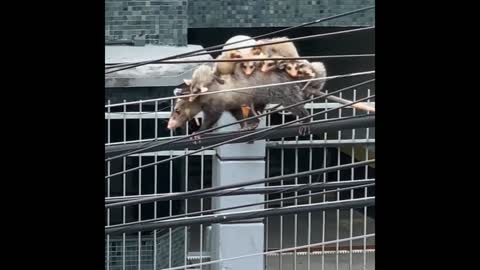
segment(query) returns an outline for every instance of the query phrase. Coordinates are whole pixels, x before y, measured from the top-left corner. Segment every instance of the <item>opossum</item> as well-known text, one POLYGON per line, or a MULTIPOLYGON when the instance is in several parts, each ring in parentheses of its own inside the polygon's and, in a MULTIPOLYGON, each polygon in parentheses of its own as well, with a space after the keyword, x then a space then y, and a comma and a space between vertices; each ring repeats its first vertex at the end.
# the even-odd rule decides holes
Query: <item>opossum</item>
MULTIPOLYGON (((183 126, 184 123, 194 118, 202 109, 202 104, 199 102, 193 102, 187 99, 183 98, 178 98, 176 102, 168 124, 168 129, 174 129, 183 126)), ((233 117, 237 120, 241 120, 245 118, 253 116, 252 112, 245 114, 241 108, 229 110, 229 111, 233 117)), ((258 125, 260 121, 257 117, 256 119, 251 119, 241 123, 240 124, 241 129, 255 129, 258 125)), ((174 95, 178 96, 182 95, 186 95, 190 94, 190 90, 187 84, 181 84, 178 88, 174 89, 174 95)), ((254 110, 260 111, 264 110, 266 105, 265 104, 258 106, 256 106, 254 110)))
POLYGON ((276 38, 268 39, 257 40, 256 45, 252 50, 252 54, 260 54, 261 52, 271 58, 274 55, 279 55, 285 57, 299 57, 298 52, 293 42, 287 42, 275 44, 267 45, 261 45, 269 42, 284 41, 289 39, 286 37, 280 37, 276 38))
MULTIPOLYGON (((295 79, 303 80, 307 79, 316 78, 322 78, 327 76, 325 65, 321 62, 313 62, 311 63, 305 60, 299 60, 297 61, 290 61, 280 62, 278 68, 286 71, 289 76, 295 79)), ((311 81, 307 87, 304 91, 305 97, 315 96, 319 96, 322 94, 320 92, 323 88, 327 80, 317 80, 315 81, 311 81)))
MULTIPOLYGON (((191 94, 202 93, 208 91, 207 86, 211 84, 215 79, 218 83, 223 84, 223 80, 216 75, 215 75, 213 70, 210 66, 206 65, 200 65, 193 73, 192 80, 184 79, 185 84, 189 86, 191 94)), ((195 96, 190 97, 190 101, 192 101, 197 97, 195 96)))
MULTIPOLYGON (((238 49, 238 47, 252 45, 256 44, 256 41, 252 39, 246 40, 251 37, 242 35, 238 35, 231 38, 227 40, 226 44, 222 49, 233 49, 231 50, 222 52, 216 59, 221 60, 225 60, 242 58, 250 54, 250 48, 238 49), (236 44, 231 45, 227 44, 235 42, 245 40, 247 41, 240 42, 236 44)), ((216 62, 214 69, 215 74, 220 76, 223 75, 229 75, 233 73, 236 66, 238 62, 216 62)))
MULTIPOLYGON (((267 103, 276 103, 286 106, 294 104, 300 101, 304 100, 304 95, 300 91, 300 86, 297 84, 287 84, 289 85, 274 86, 266 88, 231 91, 205 95, 201 95, 191 102, 177 102, 171 116, 168 127, 172 129, 183 125, 187 119, 193 117, 192 111, 202 110, 204 114, 204 119, 199 131, 211 128, 218 120, 224 111, 236 111, 241 110, 242 105, 249 104, 255 104, 256 109, 260 108, 262 112, 267 103)), ((249 87, 257 85, 278 83, 291 81, 288 75, 283 72, 270 72, 268 73, 256 72, 247 78, 243 72, 235 72, 235 74, 229 78, 225 78, 224 84, 220 84, 215 81, 210 84, 208 91, 213 92, 226 89, 230 89, 244 87, 249 87)), ((308 111, 301 105, 287 109, 295 115, 302 117, 309 115, 308 111)), ((298 132, 303 135, 309 130, 303 125, 298 132)), ((304 122, 310 121, 308 119, 304 122)))

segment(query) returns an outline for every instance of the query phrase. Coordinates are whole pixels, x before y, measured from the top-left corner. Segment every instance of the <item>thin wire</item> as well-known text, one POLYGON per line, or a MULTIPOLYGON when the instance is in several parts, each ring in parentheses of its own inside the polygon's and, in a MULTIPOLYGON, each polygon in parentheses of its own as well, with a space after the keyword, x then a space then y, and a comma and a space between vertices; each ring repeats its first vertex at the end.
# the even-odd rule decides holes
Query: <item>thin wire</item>
MULTIPOLYGON (((267 58, 269 57, 261 58, 246 58, 236 59, 238 58, 232 59, 216 59, 184 60, 168 60, 157 63, 159 64, 175 64, 198 63, 205 63, 228 62, 240 62, 255 61, 278 60, 299 60, 303 59, 307 60, 308 59, 312 60, 323 59, 346 58, 369 57, 374 57, 376 54, 352 54, 350 55, 335 55, 313 56, 309 56, 287 57, 275 57, 267 58)), ((150 64, 155 64, 154 62, 150 64)))
POLYGON ((132 200, 125 202, 121 202, 113 203, 105 205, 105 208, 120 207, 122 206, 135 205, 139 203, 148 203, 158 201, 167 200, 171 200, 179 198, 183 198, 194 195, 203 194, 214 191, 219 191, 228 189, 241 187, 258 184, 262 184, 274 182, 291 179, 291 178, 300 177, 317 174, 322 174, 328 172, 360 166, 364 166, 375 162, 375 158, 370 160, 367 160, 353 163, 334 166, 286 175, 277 176, 268 178, 264 178, 256 180, 246 181, 238 181, 234 184, 225 185, 221 186, 206 188, 201 190, 195 190, 171 195, 167 195, 153 198, 150 197, 132 200))
MULTIPOLYGON (((295 26, 283 29, 260 35, 233 42, 220 44, 216 45, 190 52, 179 54, 172 56, 154 60, 138 62, 136 66, 132 66, 131 68, 142 65, 144 65, 155 62, 164 60, 173 59, 185 56, 191 56, 197 53, 217 48, 223 47, 226 45, 232 45, 251 40, 255 40, 261 38, 288 31, 295 29, 301 28, 305 26, 327 21, 356 13, 362 12, 371 9, 375 8, 375 5, 363 8, 339 14, 323 18, 312 21, 295 26)), ((123 67, 128 65, 122 64, 123 67)), ((118 64, 116 67, 120 67, 118 64)))
MULTIPOLYGON (((186 196, 190 199, 195 198, 199 198, 204 199, 210 197, 233 196, 241 195, 262 194, 268 195, 280 192, 285 188, 294 188, 302 186, 304 184, 292 184, 294 185, 275 186, 240 188, 230 189, 226 189, 225 192, 220 191, 214 192, 208 192, 204 194, 186 196)), ((173 195, 178 195, 183 193, 181 192, 167 192, 165 193, 155 193, 138 195, 116 196, 105 197, 105 203, 108 204, 122 201, 126 201, 135 200, 141 198, 157 198, 162 196, 173 195)), ((328 182, 325 186, 325 188, 329 188, 333 187, 335 188, 340 187, 351 186, 349 185, 372 183, 376 181, 373 179, 363 179, 361 180, 349 180, 341 181, 340 183, 336 182, 328 182)), ((318 189, 324 189, 322 185, 322 187, 313 186, 311 189, 313 190, 318 189)), ((171 201, 167 199, 162 201, 171 201)))
MULTIPOLYGON (((324 187, 327 188, 332 188, 332 190, 317 192, 301 195, 297 195, 289 197, 282 198, 269 200, 261 202, 254 203, 222 208, 213 209, 194 212, 172 216, 167 216, 160 218, 138 221, 115 225, 105 226, 105 233, 111 233, 115 231, 113 231, 108 229, 127 228, 129 226, 149 223, 153 223, 166 220, 186 217, 191 216, 199 216, 205 214, 248 207, 252 206, 263 205, 271 203, 281 202, 294 200, 296 199, 314 196, 326 194, 333 192, 342 191, 347 191, 376 185, 373 183, 363 184, 363 182, 355 185, 348 187, 337 189, 334 187, 324 187)), ((299 191, 324 185, 324 182, 318 182, 316 183, 300 185, 300 187, 294 187, 296 188, 289 187, 282 190, 271 193, 269 195, 276 193, 282 193, 290 191, 299 191)), ((352 182, 358 182, 357 180, 352 182)))
MULTIPOLYGON (((375 29, 375 26, 369 26, 371 27, 366 27, 354 29, 339 31, 327 33, 318 34, 295 38, 288 38, 277 41, 274 41, 262 43, 262 46, 278 44, 289 42, 307 40, 325 37, 330 36, 357 32, 375 29)), ((233 49, 229 48, 230 49, 223 49, 213 50, 202 53, 192 55, 188 55, 188 57, 195 56, 204 55, 212 53, 227 51, 231 51, 233 49)), ((140 66, 145 64, 135 64, 130 66, 106 72, 104 74, 108 74, 124 70, 129 69, 140 66)), ((240 49, 251 48, 259 45, 255 44, 253 45, 247 45, 236 47, 234 49, 240 49)), ((157 63, 164 63, 161 61, 172 59, 167 57, 169 59, 163 59, 155 61, 151 61, 146 64, 157 63)), ((183 57, 176 57, 179 58, 185 58, 183 57)))
MULTIPOLYGON (((230 139, 226 141, 205 147, 198 150, 193 151, 187 154, 177 156, 159 161, 147 164, 119 172, 106 176, 105 175, 105 179, 108 179, 118 175, 122 175, 132 171, 134 171, 166 162, 172 160, 192 155, 196 153, 211 149, 219 146, 237 141, 245 138, 252 137, 256 136, 256 135, 268 132, 299 122, 312 118, 315 116, 328 113, 328 112, 340 109, 347 106, 361 102, 361 101, 370 99, 376 96, 372 95, 352 102, 348 104, 342 105, 336 108, 329 109, 310 115, 279 125, 261 130, 238 137, 230 139)), ((324 122, 324 120, 319 121, 314 121, 309 124, 324 122)), ((340 119, 334 119, 337 121, 340 119)), ((305 101, 309 102, 310 100, 305 101)))
POLYGON ((132 105, 136 104, 170 100, 180 98, 184 98, 196 96, 215 94, 229 92, 244 90, 267 88, 276 86, 280 86, 292 84, 297 84, 312 81, 329 80, 347 77, 350 77, 375 74, 375 70, 369 70, 371 71, 366 71, 344 74, 328 76, 320 78, 315 78, 299 80, 290 81, 279 83, 266 84, 251 86, 237 88, 227 89, 216 91, 210 92, 206 92, 195 94, 182 95, 165 97, 160 98, 137 101, 126 102, 110 104, 105 105, 105 108, 112 107, 128 105, 132 105))
MULTIPOLYGON (((305 249, 314 247, 319 246, 324 246, 330 244, 334 244, 339 242, 343 242, 365 238, 374 237, 375 233, 365 235, 346 238, 322 242, 299 246, 269 251, 264 251, 266 252, 248 254, 240 256, 227 258, 205 262, 202 263, 202 265, 213 264, 221 262, 234 260, 246 258, 256 256, 261 256, 271 254, 287 252, 296 250, 301 249, 305 249)), ((162 270, 172 270, 183 269, 186 267, 194 267, 199 266, 199 263, 195 264, 192 264, 174 267, 161 269, 162 270)))
MULTIPOLYGON (((362 85, 367 84, 374 81, 376 79, 372 79, 360 83, 337 90, 321 96, 306 100, 275 110, 271 110, 267 112, 254 116, 246 118, 229 123, 219 126, 210 128, 203 131, 198 132, 198 133, 180 137, 176 139, 167 142, 160 145, 156 144, 157 140, 153 140, 142 148, 135 150, 119 155, 105 159, 107 161, 137 153, 154 147, 161 146, 166 146, 173 143, 188 139, 216 130, 248 121, 255 119, 259 119, 261 117, 275 113, 280 112, 284 110, 314 101, 319 99, 326 98, 333 95, 362 85)), ((281 106, 279 104, 277 107, 281 106)))

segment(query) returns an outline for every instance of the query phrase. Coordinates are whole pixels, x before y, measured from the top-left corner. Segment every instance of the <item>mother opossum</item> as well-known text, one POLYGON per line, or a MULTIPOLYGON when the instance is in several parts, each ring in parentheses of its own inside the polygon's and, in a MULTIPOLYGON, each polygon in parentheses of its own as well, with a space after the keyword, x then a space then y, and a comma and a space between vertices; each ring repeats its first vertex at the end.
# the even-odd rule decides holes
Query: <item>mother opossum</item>
MULTIPOLYGON (((268 103, 276 103, 285 106, 291 105, 304 100, 304 95, 301 91, 301 83, 254 89, 240 90, 204 95, 202 95, 192 101, 185 99, 178 99, 175 106, 168 123, 168 128, 173 129, 183 126, 185 122, 193 118, 198 112, 203 111, 204 116, 202 125, 198 131, 202 131, 211 128, 219 119, 224 111, 230 111, 238 119, 242 116, 235 113, 240 112, 242 105, 249 104, 255 104, 256 109, 263 110, 268 103)), ((240 71, 230 76, 223 77, 223 84, 213 80, 208 86, 208 92, 215 92, 221 90, 255 86, 259 85, 289 82, 293 80, 284 72, 274 71, 265 73, 261 72, 255 72, 251 75, 247 77, 240 71)), ((305 117, 309 114, 302 104, 288 109, 292 113, 300 117, 305 117)), ((303 126, 299 131, 303 136, 307 130, 303 126)))

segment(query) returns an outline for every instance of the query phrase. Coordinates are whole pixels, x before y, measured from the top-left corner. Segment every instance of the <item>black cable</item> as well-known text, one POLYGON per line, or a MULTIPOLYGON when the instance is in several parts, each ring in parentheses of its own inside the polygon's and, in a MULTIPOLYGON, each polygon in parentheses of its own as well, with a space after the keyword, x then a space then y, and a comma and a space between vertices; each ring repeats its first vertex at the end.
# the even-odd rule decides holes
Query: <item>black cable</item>
POLYGON ((366 207, 375 205, 375 197, 365 197, 363 198, 338 201, 307 204, 277 208, 271 208, 230 213, 199 216, 172 220, 161 221, 153 223, 141 224, 131 226, 115 232, 138 231, 142 231, 153 230, 163 228, 171 228, 185 226, 189 226, 197 224, 202 224, 223 223, 248 219, 259 218, 263 218, 273 216, 280 216, 292 214, 298 214, 316 211, 324 211, 332 209, 348 209, 366 207))
MULTIPOLYGON (((375 6, 371 6, 363 8, 327 17, 319 19, 309 22, 305 23, 295 26, 279 30, 264 34, 242 40, 228 43, 228 45, 236 44, 250 40, 254 40, 262 38, 283 32, 289 31, 295 29, 301 28, 305 26, 327 21, 356 13, 362 12, 371 9, 375 8, 375 6)), ((227 43, 223 43, 194 51, 175 55, 159 59, 154 60, 137 62, 137 66, 144 65, 156 62, 161 61, 178 58, 185 56, 190 56, 200 52, 206 51, 217 48, 224 47, 227 43)), ((127 66, 131 64, 122 64, 122 66, 127 66)), ((129 68, 137 67, 133 66, 129 68)), ((120 67, 119 65, 115 67, 120 67)))
MULTIPOLYGON (((256 187, 244 188, 228 189, 225 191, 208 192, 203 194, 193 195, 186 197, 189 199, 203 199, 213 197, 229 196, 248 195, 255 195, 262 194, 267 196, 281 192, 286 188, 294 188, 301 187, 303 184, 293 184, 295 185, 270 186, 256 187)), ((174 192, 172 193, 166 193, 150 194, 136 195, 120 196, 106 197, 105 200, 106 204, 124 201, 128 201, 137 199, 142 198, 150 198, 159 197, 167 195, 177 195, 183 192, 174 192)), ((359 184, 372 183, 376 180, 370 179, 366 179, 364 180, 347 180, 339 182, 326 182, 328 188, 334 187, 333 188, 349 186, 353 184, 359 184)), ((325 189, 325 188, 314 186, 309 190, 325 189)))
MULTIPOLYGON (((230 143, 251 137, 253 138, 257 135, 268 132, 271 132, 280 128, 283 127, 312 118, 318 115, 325 114, 334 110, 338 110, 366 100, 372 99, 376 95, 372 95, 367 97, 359 99, 348 104, 342 105, 336 108, 329 109, 300 118, 289 122, 262 130, 251 133, 212 145, 210 145, 199 150, 196 150, 186 154, 173 157, 159 161, 147 164, 112 174, 104 177, 108 179, 118 175, 122 175, 132 171, 138 170, 152 166, 188 156, 226 144, 230 143)), ((313 121, 316 123, 323 122, 321 121, 313 121)), ((374 115, 373 113, 369 115, 374 115)))
MULTIPOLYGON (((363 31, 375 29, 375 26, 369 26, 371 27, 366 27, 355 29, 346 30, 327 33, 318 34, 301 37, 288 39, 284 40, 274 41, 262 43, 262 46, 278 44, 289 42, 308 40, 313 39, 325 37, 335 35, 344 34, 363 31)), ((150 63, 140 64, 136 64, 126 67, 106 72, 104 74, 108 74, 144 65, 154 63, 164 63, 160 61, 168 60, 172 58, 166 57, 166 58, 154 61, 147 61, 150 63)), ((213 50, 188 56, 187 57, 204 55, 212 53, 227 51, 231 51, 233 49, 223 49, 213 50)), ((234 49, 240 49, 251 48, 259 45, 246 45, 237 47, 234 49)))
MULTIPOLYGON (((267 112, 254 116, 235 121, 234 122, 215 127, 210 128, 197 133, 186 136, 172 140, 162 144, 166 145, 185 140, 213 131, 230 126, 238 124, 272 114, 294 107, 331 96, 335 94, 360 86, 373 82, 376 79, 371 79, 366 81, 346 87, 340 89, 335 91, 329 92, 328 94, 320 96, 310 99, 306 100, 275 110, 271 110, 267 112)), ((139 149, 105 159, 105 162, 110 161, 114 159, 120 158, 140 152, 158 146, 157 141, 159 140, 157 139, 150 142, 145 146, 139 149)))
POLYGON ((317 174, 320 174, 328 172, 357 167, 358 166, 364 166, 375 162, 375 159, 334 166, 313 170, 286 175, 259 179, 257 180, 242 181, 241 183, 238 183, 220 186, 185 192, 180 194, 176 194, 161 196, 153 198, 144 198, 122 202, 112 203, 104 206, 106 208, 120 207, 124 206, 135 205, 142 203, 148 203, 158 201, 173 200, 179 198, 185 199, 189 196, 201 194, 214 191, 217 191, 246 186, 258 184, 262 184, 281 181, 295 178, 317 174))
MULTIPOLYGON (((265 205, 273 203, 280 202, 290 201, 302 198, 316 196, 330 193, 335 192, 339 192, 374 186, 376 183, 369 183, 367 184, 360 184, 343 188, 329 187, 328 186, 329 190, 318 192, 301 195, 297 195, 283 198, 268 200, 261 202, 221 208, 205 210, 170 216, 147 220, 144 220, 115 225, 105 226, 105 232, 106 234, 115 232, 119 229, 123 228, 127 228, 133 225, 151 223, 172 219, 187 217, 192 216, 198 216, 217 212, 242 208, 260 205, 265 205)), ((304 187, 291 191, 298 191, 302 190, 307 189, 315 184, 326 184, 324 183, 311 183, 313 184, 300 185, 304 187)), ((283 193, 292 189, 287 187, 286 190, 279 193, 283 193)), ((328 189, 325 186, 324 189, 328 189)))
MULTIPOLYGON (((340 130, 348 130, 362 128, 369 128, 375 126, 375 115, 371 114, 358 115, 339 118, 330 118, 325 120, 308 122, 304 125, 309 127, 311 134, 322 134, 328 132, 337 132, 340 130)), ((193 143, 194 140, 178 142, 166 145, 161 145, 139 152, 140 153, 160 151, 183 150, 181 154, 187 153, 185 149, 192 151, 207 146, 244 135, 267 129, 263 127, 253 130, 233 131, 229 131, 203 135, 200 141, 193 143), (215 134, 222 135, 217 137, 215 134)), ((266 133, 265 136, 257 135, 253 140, 257 140, 267 138, 271 140, 292 137, 298 137, 298 125, 291 125, 293 126, 282 127, 273 132, 266 133)), ((105 153, 111 155, 124 153, 132 150, 141 148, 144 143, 131 143, 127 145, 123 144, 119 144, 106 148, 105 153)), ((252 141, 252 138, 246 136, 238 140, 234 143, 247 143, 252 141)))
MULTIPOLYGON (((288 57, 275 57, 267 58, 269 57, 261 58, 246 58, 236 59, 238 58, 232 59, 215 59, 193 60, 170 60, 159 62, 162 64, 175 64, 198 63, 205 63, 228 62, 241 62, 254 61, 277 60, 302 60, 300 59, 309 60, 327 59, 338 58, 347 58, 370 57, 374 57, 376 54, 355 54, 351 55, 336 55, 314 56, 310 56, 288 57)), ((150 64, 155 64, 154 62, 150 64)))

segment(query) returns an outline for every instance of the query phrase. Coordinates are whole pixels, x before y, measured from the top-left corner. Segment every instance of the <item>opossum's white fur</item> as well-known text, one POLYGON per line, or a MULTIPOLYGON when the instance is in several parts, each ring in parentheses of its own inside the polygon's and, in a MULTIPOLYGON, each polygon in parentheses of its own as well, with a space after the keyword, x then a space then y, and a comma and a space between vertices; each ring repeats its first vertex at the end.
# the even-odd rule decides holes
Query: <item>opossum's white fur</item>
MULTIPOLYGON (((222 48, 225 49, 235 49, 239 47, 246 46, 255 45, 256 43, 257 42, 253 39, 251 39, 251 37, 243 35, 239 35, 235 36, 226 41, 226 45, 222 48), (230 43, 236 42, 239 41, 244 40, 246 39, 250 39, 245 41, 244 41, 234 44, 227 44, 230 43)), ((238 52, 239 50, 241 54, 249 54, 251 49, 252 48, 246 48, 242 49, 238 49, 238 52)))
MULTIPOLYGON (((231 59, 240 57, 244 57, 250 54, 251 48, 235 49, 242 46, 256 45, 256 41, 250 37, 242 35, 238 35, 231 38, 227 40, 226 44, 222 49, 233 49, 231 50, 222 52, 216 59, 221 60, 227 60, 231 59), (227 44, 239 41, 246 39, 250 39, 245 41, 234 44, 227 44), (232 55, 236 57, 232 58, 232 55)), ((219 75, 229 75, 233 73, 238 62, 217 62, 214 68, 214 72, 219 75)))
MULTIPOLYGON (((193 73, 192 78, 191 80, 185 79, 184 80, 184 81, 190 88, 191 93, 193 94, 203 92, 201 93, 208 91, 208 90, 207 86, 212 83, 215 79, 214 71, 213 70, 210 66, 206 65, 200 65, 193 73)), ((194 96, 190 98, 192 101, 196 98, 194 96)))
POLYGON ((259 45, 255 51, 258 53, 258 49, 259 49, 266 55, 270 57, 274 55, 277 55, 285 57, 299 57, 298 51, 293 43, 294 42, 287 42, 262 46, 262 44, 270 42, 283 41, 289 39, 286 37, 277 37, 279 38, 264 39, 257 41, 256 45, 259 45))
MULTIPOLYGON (((313 62, 303 61, 300 66, 297 66, 300 75, 298 79, 321 78, 327 77, 327 72, 325 66, 322 62, 313 62)), ((308 97, 312 95, 315 96, 319 96, 320 92, 323 88, 327 80, 314 80, 316 81, 311 81, 308 87, 304 91, 305 96, 308 97)))

